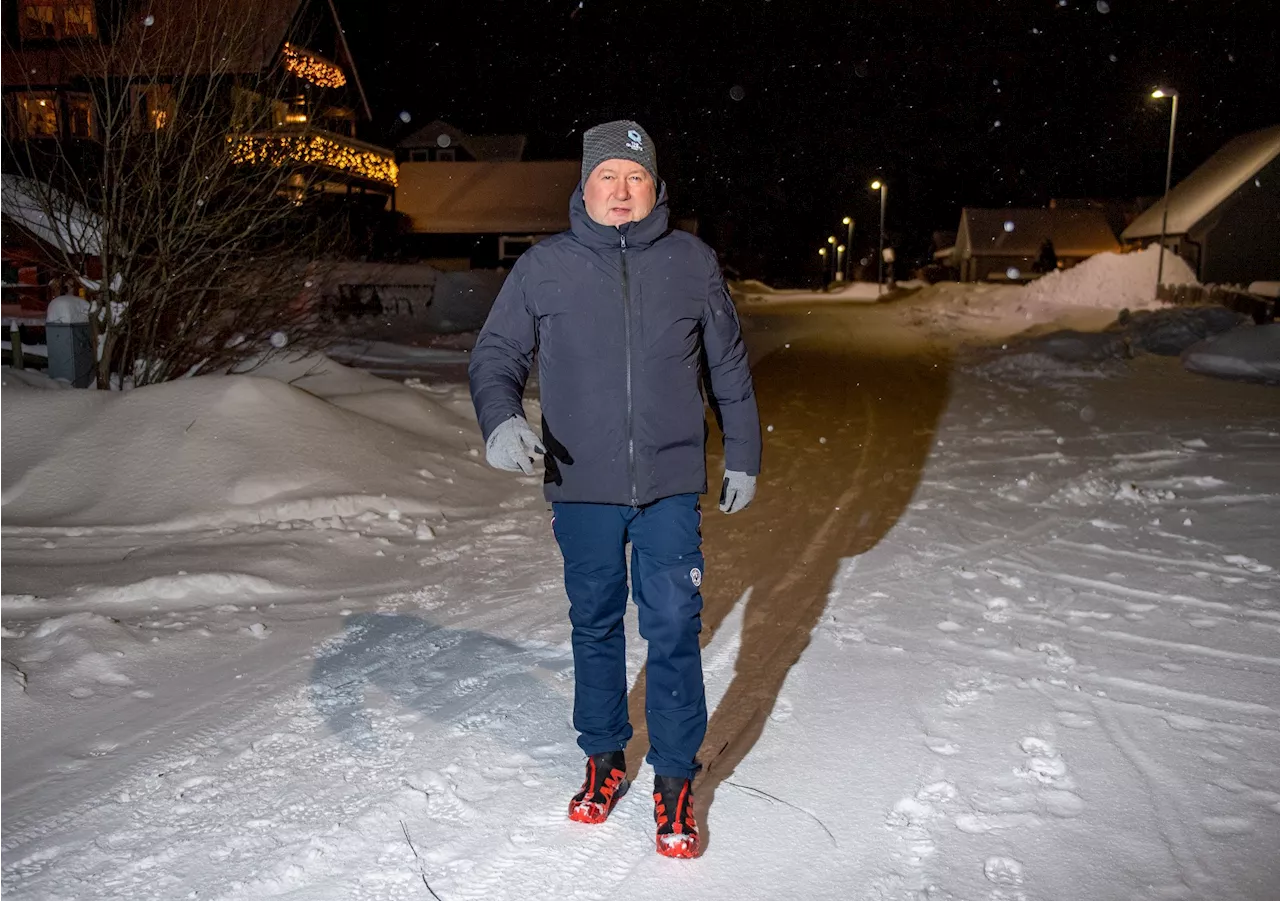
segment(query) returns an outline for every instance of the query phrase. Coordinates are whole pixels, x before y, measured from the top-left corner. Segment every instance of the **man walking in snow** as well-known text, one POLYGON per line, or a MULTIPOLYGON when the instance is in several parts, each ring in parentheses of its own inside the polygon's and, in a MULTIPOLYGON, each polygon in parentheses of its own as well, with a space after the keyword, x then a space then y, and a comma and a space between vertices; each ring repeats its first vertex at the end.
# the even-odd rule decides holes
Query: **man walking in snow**
POLYGON ((571 229, 533 246, 513 266, 474 349, 470 366, 471 392, 492 467, 533 474, 535 455, 544 455, 546 497, 553 503, 552 528, 564 558, 575 666, 574 725, 587 758, 585 783, 568 805, 571 820, 602 823, 628 787, 624 749, 633 732, 628 720, 623 619, 628 595, 626 545, 631 544, 632 595, 638 608, 640 631, 648 643, 646 716, 651 746, 646 760, 654 768, 658 852, 670 857, 694 857, 699 847, 690 789, 707 720, 699 644, 702 571, 699 495, 707 490, 702 370, 724 434, 726 468, 720 487, 720 510, 731 514, 748 506, 754 494, 761 453, 758 413, 739 322, 713 251, 690 234, 668 228, 667 186, 658 179, 652 140, 637 123, 623 120, 602 124, 585 132, 581 182, 570 200, 571 229), (542 438, 526 423, 520 400, 537 351, 542 409, 542 438))

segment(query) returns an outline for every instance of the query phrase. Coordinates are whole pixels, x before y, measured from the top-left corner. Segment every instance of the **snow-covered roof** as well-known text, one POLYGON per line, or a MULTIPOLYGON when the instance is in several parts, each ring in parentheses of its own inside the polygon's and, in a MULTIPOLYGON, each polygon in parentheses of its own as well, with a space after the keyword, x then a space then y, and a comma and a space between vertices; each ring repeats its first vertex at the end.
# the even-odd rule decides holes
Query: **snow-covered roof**
POLYGON ((21 176, 5 174, 0 178, 0 209, 6 219, 23 228, 40 240, 69 254, 98 255, 100 250, 101 220, 97 215, 55 189, 21 176))
MULTIPOLYGON (((1251 179, 1280 154, 1280 124, 1237 137, 1226 144, 1169 192, 1167 234, 1184 235, 1251 179)), ((1164 199, 1163 198, 1136 218, 1121 234, 1128 241, 1160 235, 1164 199)))
POLYGON ((996 209, 964 208, 962 213, 954 251, 955 258, 965 259, 977 256, 1037 256, 1045 238, 1051 239, 1057 256, 1082 257, 1119 249, 1118 243, 1102 210, 1069 208, 1039 209, 1008 208, 996 209))
POLYGON ((575 161, 545 161, 541 162, 410 162, 400 164, 396 198, 397 209, 411 217, 413 232, 443 234, 545 234, 568 229, 568 201, 580 178, 580 164, 575 161))

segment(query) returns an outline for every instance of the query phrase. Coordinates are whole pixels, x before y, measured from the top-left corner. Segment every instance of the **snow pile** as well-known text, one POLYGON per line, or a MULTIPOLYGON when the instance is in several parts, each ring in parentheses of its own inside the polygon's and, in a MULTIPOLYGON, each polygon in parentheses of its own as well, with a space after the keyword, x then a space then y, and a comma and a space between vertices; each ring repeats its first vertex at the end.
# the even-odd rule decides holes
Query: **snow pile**
POLYGON ((495 478, 482 467, 480 436, 462 397, 451 404, 422 391, 353 371, 319 357, 266 367, 253 375, 207 376, 148 387, 121 394, 91 391, 38 391, 6 376, 4 391, 3 507, 6 531, 27 528, 114 528, 187 529, 391 512, 422 513, 473 506, 495 478))
POLYGON ((1205 339, 1188 349, 1183 355, 1183 364, 1190 371, 1219 377, 1280 383, 1280 322, 1265 325, 1241 328, 1205 339))
MULTIPOLYGON (((1056 307, 1088 307, 1108 309, 1154 309, 1163 305, 1153 298, 1160 250, 1153 245, 1145 250, 1128 254, 1102 253, 1091 257, 1074 267, 1050 273, 1024 287, 1019 298, 1022 304, 1056 307)), ((1162 281, 1166 284, 1196 284, 1195 275, 1186 262, 1172 252, 1165 251, 1162 281)))

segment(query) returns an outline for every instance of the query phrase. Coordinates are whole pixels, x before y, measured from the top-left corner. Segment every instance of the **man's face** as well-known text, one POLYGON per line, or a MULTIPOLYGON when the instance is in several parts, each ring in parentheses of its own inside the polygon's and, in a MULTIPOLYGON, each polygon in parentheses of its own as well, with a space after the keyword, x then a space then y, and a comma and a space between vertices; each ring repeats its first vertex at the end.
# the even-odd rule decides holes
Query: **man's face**
POLYGON ((645 166, 630 160, 610 159, 598 165, 584 184, 584 201, 589 216, 598 224, 615 227, 630 222, 643 220, 656 205, 657 185, 645 166))

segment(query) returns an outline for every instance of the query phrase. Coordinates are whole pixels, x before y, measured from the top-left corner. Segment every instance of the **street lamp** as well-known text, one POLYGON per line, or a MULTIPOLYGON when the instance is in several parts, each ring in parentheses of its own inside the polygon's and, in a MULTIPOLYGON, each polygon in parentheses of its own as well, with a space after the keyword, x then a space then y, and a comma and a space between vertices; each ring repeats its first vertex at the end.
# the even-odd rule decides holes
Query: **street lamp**
POLYGON ((836 236, 828 236, 827 240, 828 248, 831 257, 832 269, 830 276, 830 281, 835 281, 836 258, 835 249, 837 242, 836 236))
MULTIPOLYGON (((847 227, 847 232, 846 245, 849 249, 849 269, 851 270, 852 236, 854 225, 854 219, 849 216, 845 216, 841 222, 847 227)), ((851 281, 851 271, 845 273, 846 280, 851 281)))
POLYGON ((885 223, 885 218, 887 191, 887 184, 880 180, 872 181, 871 189, 880 191, 880 232, 878 266, 878 295, 883 291, 884 261, 885 223))
POLYGON ((846 245, 842 244, 837 246, 837 280, 844 280, 845 276, 845 265, 846 245))
POLYGON ((1171 174, 1177 113, 1178 92, 1170 88, 1158 88, 1152 92, 1151 97, 1155 99, 1171 98, 1171 112, 1164 195, 1162 206, 1162 220, 1159 244, 1159 251, 1156 281, 1156 300, 1159 296, 1159 287, 1162 280, 1162 274, 1164 254, 1164 244, 1167 230, 1168 210, 1168 199, 1171 183, 1171 174))

